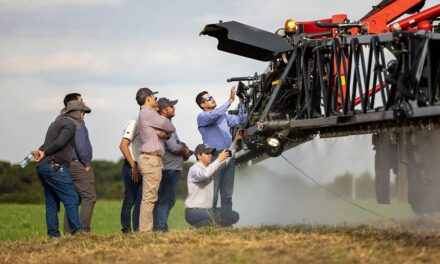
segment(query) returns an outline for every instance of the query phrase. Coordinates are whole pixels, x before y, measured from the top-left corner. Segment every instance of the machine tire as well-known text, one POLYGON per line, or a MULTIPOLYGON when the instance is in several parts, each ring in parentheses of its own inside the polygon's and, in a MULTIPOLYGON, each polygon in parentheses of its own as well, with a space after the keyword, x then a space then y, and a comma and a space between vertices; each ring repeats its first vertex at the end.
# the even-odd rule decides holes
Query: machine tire
POLYGON ((408 156, 410 162, 408 166, 408 200, 411 205, 412 210, 419 215, 423 214, 440 212, 440 176, 438 173, 438 165, 440 158, 440 130, 436 129, 429 131, 418 131, 413 133, 411 143, 408 149, 408 156))

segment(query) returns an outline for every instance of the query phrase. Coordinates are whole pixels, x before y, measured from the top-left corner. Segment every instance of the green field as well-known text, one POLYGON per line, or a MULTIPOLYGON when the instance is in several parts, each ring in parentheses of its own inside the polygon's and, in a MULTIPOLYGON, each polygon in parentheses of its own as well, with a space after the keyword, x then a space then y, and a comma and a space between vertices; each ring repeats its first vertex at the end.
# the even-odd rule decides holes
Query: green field
MULTIPOLYGON (((46 236, 45 209, 44 204, 31 205, 11 204, 0 204, 0 224, 3 228, 0 228, 0 240, 10 240, 31 239, 46 236)), ((94 214, 92 220, 92 232, 98 234, 111 234, 120 233, 121 228, 120 221, 120 212, 123 201, 105 201, 99 200, 96 204, 94 214)), ((188 227, 184 219, 184 206, 182 200, 178 200, 171 212, 169 223, 170 229, 183 229, 188 227)), ((62 209, 59 215, 61 231, 63 226, 63 217, 64 211, 62 209)))
MULTIPOLYGON (((24 205, 18 204, 0 204, 0 235, 0 240, 19 240, 46 237, 45 209, 44 204, 28 204, 24 205)), ((92 232, 95 234, 107 235, 120 233, 120 217, 121 201, 107 201, 99 200, 96 204, 92 222, 92 232)), ((408 205, 393 200, 391 205, 379 205, 372 199, 356 201, 359 204, 376 212, 384 215, 390 218, 402 220, 413 217, 414 215, 408 205)), ((340 200, 328 200, 326 208, 328 214, 336 212, 341 213, 344 217, 336 220, 341 223, 358 223, 363 221, 373 221, 380 218, 364 212, 361 215, 352 213, 360 210, 340 200)), ((169 226, 170 230, 179 230, 188 228, 188 224, 184 221, 184 209, 183 200, 177 200, 176 204, 172 210, 169 220, 169 226)), ((59 215, 61 231, 63 224, 63 209, 59 215)))
POLYGON ((73 236, 64 236, 59 239, 49 239, 46 233, 44 205, 32 205, 0 204, 0 263, 230 263, 400 263, 438 263, 440 258, 440 216, 424 217, 415 217, 408 205, 393 201, 391 206, 379 205, 370 199, 355 202, 389 218, 363 216, 364 222, 358 222, 360 218, 353 206, 339 200, 327 199, 325 212, 341 212, 345 217, 336 225, 321 225, 317 223, 305 223, 283 226, 271 226, 228 228, 222 228, 211 226, 200 229, 188 228, 183 216, 183 201, 179 200, 173 209, 169 220, 170 232, 166 233, 158 232, 121 234, 119 219, 121 201, 98 201, 96 207, 92 224, 92 233, 73 236))

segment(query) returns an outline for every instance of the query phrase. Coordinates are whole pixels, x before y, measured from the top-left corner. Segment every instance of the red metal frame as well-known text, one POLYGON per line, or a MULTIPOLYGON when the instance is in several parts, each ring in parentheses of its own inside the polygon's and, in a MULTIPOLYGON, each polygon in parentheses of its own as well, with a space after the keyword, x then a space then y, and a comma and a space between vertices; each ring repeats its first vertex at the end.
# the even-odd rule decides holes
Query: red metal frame
POLYGON ((439 4, 430 8, 404 19, 392 24, 388 28, 389 31, 398 30, 407 30, 418 25, 418 23, 423 21, 426 20, 431 20, 435 18, 440 16, 440 4, 439 4))
MULTIPOLYGON (((361 20, 363 29, 369 34, 375 34, 393 31, 394 30, 410 30, 419 25, 419 23, 423 24, 423 29, 430 28, 425 25, 428 21, 440 16, 440 4, 437 5, 389 25, 392 22, 409 11, 410 10, 423 2, 425 0, 396 0, 369 16, 361 20)), ((324 23, 343 23, 347 18, 347 14, 338 14, 332 16, 332 18, 304 22, 297 22, 298 25, 303 25, 303 32, 307 34, 317 34, 316 39, 334 37, 336 37, 336 29, 331 29, 331 33, 328 28, 323 28, 316 25, 317 21, 324 23)), ((380 91, 380 85, 378 85, 373 89, 369 89, 368 96, 372 96, 372 94, 380 91)), ((353 28, 350 30, 352 34, 359 34, 359 28, 353 28)), ((342 78, 346 79, 342 65, 340 70, 342 78)), ((358 105, 360 102, 360 97, 355 99, 354 105, 358 105)), ((345 80, 343 83, 343 93, 345 93, 345 80)), ((340 97, 337 103, 340 103, 340 97)))
POLYGON ((362 20, 363 27, 367 30, 367 32, 371 34, 389 32, 388 25, 390 23, 407 12, 412 8, 423 2, 423 0, 396 0, 380 10, 368 17, 362 20))
POLYGON ((338 15, 333 15, 332 18, 303 22, 298 22, 295 24, 299 25, 303 25, 303 32, 307 34, 316 34, 329 32, 329 34, 320 35, 314 38, 317 39, 328 37, 334 37, 336 32, 336 29, 332 29, 320 27, 316 25, 316 22, 329 23, 340 23, 344 22, 347 18, 347 14, 336 14, 338 15))

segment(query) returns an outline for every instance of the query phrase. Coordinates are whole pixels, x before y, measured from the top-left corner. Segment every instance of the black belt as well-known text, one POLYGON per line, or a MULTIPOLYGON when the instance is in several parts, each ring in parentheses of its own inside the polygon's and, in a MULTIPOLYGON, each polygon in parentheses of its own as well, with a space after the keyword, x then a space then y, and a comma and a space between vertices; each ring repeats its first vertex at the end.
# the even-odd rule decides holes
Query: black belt
POLYGON ((156 156, 157 157, 162 158, 162 156, 160 152, 141 152, 141 154, 152 156, 156 156))

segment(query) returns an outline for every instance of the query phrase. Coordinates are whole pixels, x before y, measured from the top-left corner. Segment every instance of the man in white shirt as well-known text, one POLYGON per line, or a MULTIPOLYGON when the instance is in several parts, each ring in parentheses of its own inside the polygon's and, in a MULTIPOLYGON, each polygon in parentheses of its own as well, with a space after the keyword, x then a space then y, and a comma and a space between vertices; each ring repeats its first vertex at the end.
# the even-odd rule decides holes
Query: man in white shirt
POLYGON ((123 177, 125 189, 124 194, 124 198, 121 213, 121 218, 122 232, 127 233, 131 231, 131 218, 133 223, 133 231, 138 231, 139 225, 140 204, 142 192, 141 193, 142 183, 140 174, 137 163, 139 155, 139 151, 138 148, 140 144, 140 138, 138 135, 138 128, 136 120, 129 120, 125 127, 123 137, 120 144, 120 149, 124 157, 123 172, 123 177))
POLYGON ((215 223, 221 226, 230 226, 239 221, 239 214, 228 207, 213 208, 214 190, 214 182, 213 178, 216 171, 222 166, 226 166, 231 157, 233 157, 236 151, 238 140, 242 138, 241 133, 238 133, 229 149, 220 152, 217 159, 211 163, 212 155, 216 149, 203 144, 198 145, 195 150, 195 154, 197 161, 189 170, 187 180, 188 196, 185 202, 185 217, 187 222, 192 226, 198 228, 215 223))

